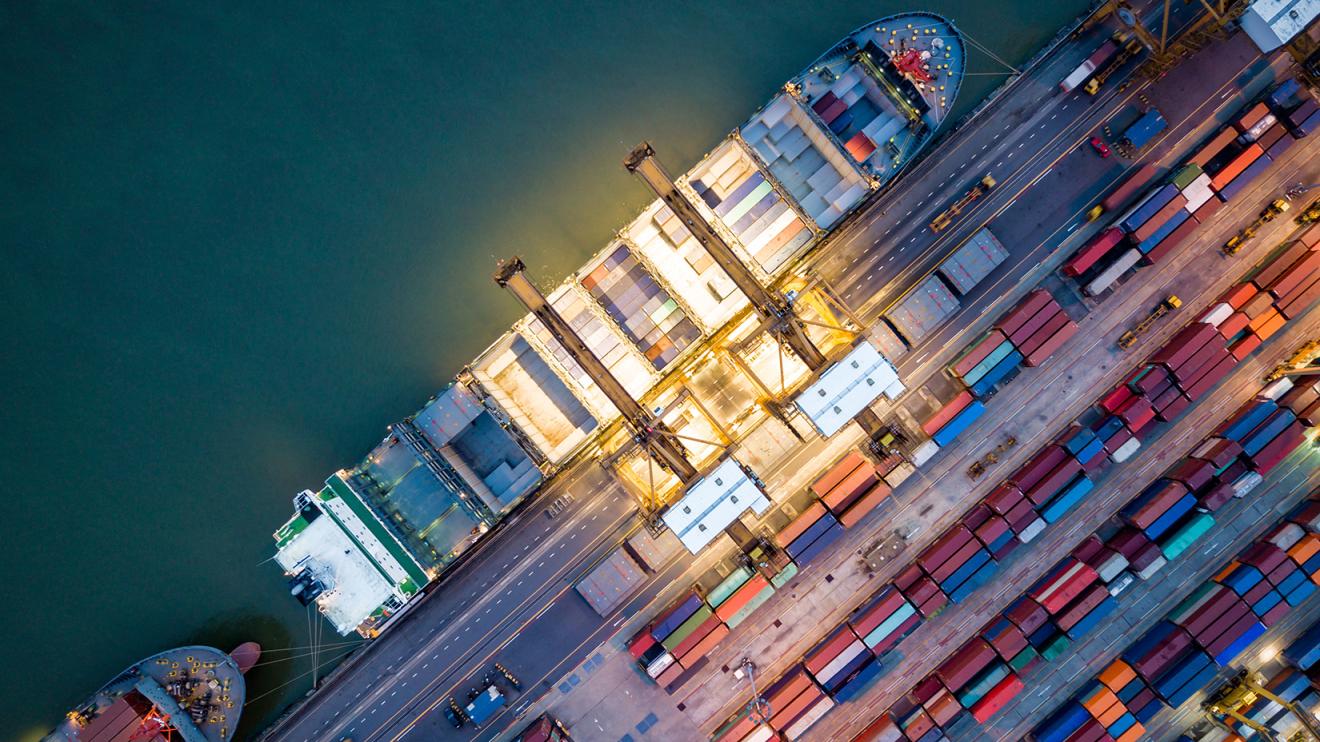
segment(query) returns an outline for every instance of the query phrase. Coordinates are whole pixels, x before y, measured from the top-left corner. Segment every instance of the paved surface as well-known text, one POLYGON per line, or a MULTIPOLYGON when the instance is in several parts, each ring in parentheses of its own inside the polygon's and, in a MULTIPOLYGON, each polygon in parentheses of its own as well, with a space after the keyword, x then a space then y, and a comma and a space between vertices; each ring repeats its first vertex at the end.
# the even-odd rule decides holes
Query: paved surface
MULTIPOLYGON (((513 697, 511 710, 488 726, 483 738, 504 727, 537 696, 556 685, 623 625, 619 620, 603 622, 575 595, 567 595, 576 579, 635 527, 631 500, 613 478, 592 464, 565 474, 459 570, 281 726, 273 734, 280 739, 392 739, 404 735, 428 738, 471 738, 470 729, 455 734, 434 706, 453 694, 461 697, 497 658, 533 687, 513 697), (569 492, 575 501, 555 520, 544 515, 544 505, 569 492)), ((1019 81, 1012 92, 901 182, 901 188, 832 239, 816 269, 872 317, 893 298, 888 286, 906 286, 988 219, 1014 255, 991 283, 966 303, 965 316, 972 317, 1001 303, 1043 271, 1041 257, 1052 253, 1072 231, 1066 229, 1121 172, 1123 165, 1077 149, 1099 122, 1126 115, 1140 85, 1118 94, 1116 78, 1097 100, 1053 95, 1054 83, 1098 42, 1094 38, 1066 47, 1034 75, 1019 81), (936 239, 922 225, 940 208, 988 170, 1000 180, 1000 188, 961 217, 953 230, 936 239), (1029 185, 1047 193, 1043 208, 1009 209, 1029 185), (1058 226, 1045 240, 1038 235, 1058 226)), ((905 378, 921 378, 977 331, 973 322, 952 323, 902 360, 905 378)), ((1179 116, 1176 102, 1156 101, 1176 126, 1155 154, 1203 124, 1221 102, 1203 90, 1184 94, 1186 114, 1179 116)), ((679 563, 656 575, 620 615, 631 615, 663 593, 691 564, 679 563)), ((806 445, 782 466, 784 482, 830 445, 806 445)), ((1222 79, 1233 79, 1244 52, 1219 54, 1222 79)), ((660 733, 660 719, 645 731, 660 733)), ((1135 316, 1141 309, 1124 305, 1135 316)))

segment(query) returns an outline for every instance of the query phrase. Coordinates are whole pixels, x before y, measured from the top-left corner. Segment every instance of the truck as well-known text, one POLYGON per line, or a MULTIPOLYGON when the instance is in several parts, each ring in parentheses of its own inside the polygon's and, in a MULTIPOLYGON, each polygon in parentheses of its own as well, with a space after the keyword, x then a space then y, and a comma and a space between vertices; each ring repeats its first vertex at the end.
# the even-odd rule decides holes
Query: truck
POLYGON ((1060 82, 1059 87, 1066 95, 1079 87, 1087 85, 1086 92, 1093 94, 1099 89, 1098 83, 1093 92, 1088 85, 1097 74, 1107 68, 1119 55, 1121 48, 1115 39, 1108 39, 1065 78, 1060 82))
POLYGON ((1151 142, 1156 135, 1167 129, 1168 123, 1158 109, 1151 108, 1133 123, 1126 128, 1121 137, 1121 142, 1134 153, 1139 151, 1151 142))
POLYGON ((474 725, 479 726, 491 718, 502 708, 506 705, 506 698, 494 684, 489 684, 484 689, 477 691, 465 708, 465 713, 474 725))
POLYGON ((932 231, 939 232, 948 227, 956 216, 968 206, 997 185, 996 180, 989 174, 987 174, 964 195, 935 217, 929 225, 932 231))

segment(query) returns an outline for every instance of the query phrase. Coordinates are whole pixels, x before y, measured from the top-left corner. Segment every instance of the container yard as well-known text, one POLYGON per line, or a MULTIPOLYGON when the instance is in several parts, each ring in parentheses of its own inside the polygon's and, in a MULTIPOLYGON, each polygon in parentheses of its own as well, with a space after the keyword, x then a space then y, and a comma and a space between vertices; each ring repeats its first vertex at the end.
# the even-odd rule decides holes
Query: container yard
MULTIPOLYGON (((1294 185, 1320 176, 1307 128, 1320 109, 1287 54, 1263 52, 1242 32, 1193 53, 1151 81, 1134 76, 1144 52, 1101 21, 1044 63, 1013 116, 997 119, 1007 141, 974 127, 956 132, 991 154, 953 163, 934 150, 919 187, 885 190, 893 165, 916 155, 906 144, 937 130, 949 79, 962 73, 962 50, 948 21, 920 14, 868 25, 826 54, 681 177, 667 181, 649 149, 634 151, 627 164, 659 198, 568 281, 543 298, 510 288, 531 313, 471 365, 456 388, 487 417, 463 444, 430 440, 445 476, 424 450, 411 463, 454 492, 453 516, 470 519, 466 543, 433 542, 408 595, 396 587, 372 626, 386 626, 422 586, 492 531, 495 545, 471 558, 518 565, 477 590, 476 606, 515 605, 484 633, 477 654, 535 668, 541 688, 490 715, 496 725, 550 712, 591 738, 754 740, 1172 739, 1191 729, 1184 712, 1262 643, 1320 621, 1320 514, 1315 423, 1319 417, 1320 229, 1298 222, 1312 193, 1232 255, 1220 248, 1237 227, 1294 185), (936 230, 930 216, 992 170, 997 184, 936 230), (1158 304, 1172 309, 1117 342, 1158 304), (1076 147, 1103 134, 1117 154, 1076 147), (501 528, 523 539, 500 549, 501 528)), ((501 732, 448 730, 436 714, 401 712, 379 734, 493 739, 501 732)), ((436 708, 481 687, 479 671, 456 666, 444 684, 421 692, 436 708)), ((398 517, 397 553, 420 548, 411 524, 436 514, 410 511, 398 517)), ((1287 672, 1277 682, 1297 699, 1308 691, 1287 672)), ((349 733, 352 720, 324 725, 349 733)))

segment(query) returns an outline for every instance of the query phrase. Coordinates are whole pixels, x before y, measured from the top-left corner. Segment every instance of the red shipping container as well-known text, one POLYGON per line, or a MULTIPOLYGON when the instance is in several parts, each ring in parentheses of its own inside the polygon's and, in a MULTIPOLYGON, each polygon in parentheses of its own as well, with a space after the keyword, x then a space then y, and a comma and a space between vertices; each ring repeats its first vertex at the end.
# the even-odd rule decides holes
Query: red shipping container
POLYGON ((1025 648, 1028 643, 1026 637, 1018 627, 1010 621, 995 635, 985 637, 1001 658, 1006 662, 1010 660, 1025 648))
POLYGON ((1105 549, 1104 545, 1098 535, 1092 534, 1085 539, 1076 547, 1071 551, 1069 555, 1094 567, 1092 563, 1092 559, 1101 554, 1105 549))
POLYGON ((914 583, 912 587, 903 591, 908 600, 915 604, 924 603, 937 595, 941 594, 938 585, 926 576, 914 583))
POLYGON ((1233 355, 1229 354, 1210 370, 1198 378, 1186 391, 1186 396, 1194 401, 1200 398, 1232 371, 1238 361, 1233 355))
POLYGON ((1169 371, 1164 366, 1148 364, 1135 371, 1126 378, 1124 383, 1134 390, 1138 394, 1152 398, 1156 396, 1158 387, 1169 379, 1169 371))
POLYGON ((1263 448, 1251 461, 1251 468, 1261 474, 1266 474, 1275 467, 1304 441, 1304 427, 1299 423, 1295 421, 1292 425, 1263 448))
POLYGON ((1025 356, 1024 365, 1031 367, 1035 367, 1055 353, 1078 332, 1078 325, 1070 320, 1065 325, 1044 342, 1025 356))
POLYGON ((1151 543, 1138 550, 1136 554, 1129 559, 1132 570, 1138 572, 1146 568, 1162 557, 1162 552, 1158 544, 1151 543))
POLYGON ((1296 293, 1280 306, 1276 307, 1280 314, 1286 319, 1292 319, 1304 312, 1320 298, 1320 279, 1307 288, 1296 293))
POLYGON ((1062 308, 1052 301, 1036 314, 1011 333, 1007 333, 1014 345, 1020 347, 1029 338, 1048 323, 1062 313, 1062 308))
POLYGON ((1008 478, 1009 482, 1015 483, 1025 494, 1066 460, 1072 459, 1066 450, 1058 446, 1052 445, 1044 448, 1008 478))
POLYGON ((1244 313, 1236 311, 1218 325, 1219 334, 1226 339, 1231 339, 1239 333, 1248 327, 1250 320, 1244 313))
POLYGON ((978 637, 973 637, 936 669, 935 673, 950 691, 955 693, 974 677, 996 659, 995 653, 988 643, 978 637))
POLYGON ((907 619, 886 638, 882 641, 870 649, 875 655, 880 655, 888 651, 898 644, 905 636, 923 621, 923 615, 914 614, 907 619))
POLYGON ((1186 205, 1187 199, 1179 193, 1168 203, 1137 228, 1132 235, 1135 242, 1141 242, 1153 235, 1163 227, 1165 223, 1186 205))
POLYGON ((1231 346, 1230 351, 1235 359, 1240 361, 1246 358, 1260 346, 1262 342, 1261 338, 1253 334, 1249 334, 1244 338, 1231 346))
MULTIPOLYGON (((1249 606, 1253 605, 1264 597, 1273 589, 1273 585, 1269 582, 1265 581, 1261 581, 1245 593, 1242 597, 1243 602, 1249 606)), ((1295 570, 1296 565, 1292 565, 1295 570)))
POLYGON ((781 547, 785 547, 818 521, 826 512, 825 506, 819 502, 811 502, 800 514, 775 536, 776 543, 781 547))
POLYGON ((1239 132, 1227 127, 1219 131, 1216 136, 1200 148, 1188 159, 1188 163, 1193 163, 1203 167, 1227 146, 1236 140, 1239 132))
POLYGON ((964 546, 974 540, 971 532, 964 526, 960 524, 950 529, 932 544, 916 560, 927 573, 944 563, 964 546))
POLYGON ((1108 539, 1107 545, 1116 550, 1130 561, 1137 553, 1150 544, 1149 540, 1141 531, 1131 528, 1124 528, 1108 539))
POLYGON ((1154 648, 1144 656, 1133 661, 1129 660, 1129 664, 1145 679, 1150 680, 1175 662, 1192 644, 1192 636, 1180 628, 1171 633, 1162 644, 1154 648))
POLYGON ((1198 322, 1190 325, 1176 335, 1152 356, 1151 362, 1164 364, 1175 371, 1201 348, 1205 346, 1218 332, 1214 325, 1198 322))
POLYGON ((1209 511, 1214 512, 1229 502, 1234 496, 1235 492, 1231 483, 1226 482, 1213 486, 1203 495, 1198 500, 1199 505, 1209 511))
POLYGON ((1190 398, 1180 395, 1170 401, 1159 413, 1158 418, 1164 421, 1170 421, 1174 419, 1188 408, 1191 403, 1190 398))
POLYGON ((1117 413, 1129 430, 1136 434, 1146 427, 1154 418, 1154 409, 1150 402, 1142 397, 1136 397, 1131 400, 1117 413))
POLYGON ((1180 625, 1190 634, 1200 634, 1232 609, 1237 604, 1243 604, 1240 598, 1231 589, 1223 588, 1218 591, 1210 598, 1188 616, 1184 618, 1180 625))
POLYGON ((1111 250, 1123 241, 1124 233, 1119 227, 1110 227, 1091 238, 1062 268, 1062 274, 1071 277, 1077 277, 1093 266, 1111 250))
POLYGON ((1020 533, 1038 518, 1038 517, 1031 502, 1024 497, 1022 501, 1012 509, 1006 517, 1011 527, 1015 533, 1020 533))
POLYGON ((1298 413, 1298 420, 1308 427, 1313 427, 1320 426, 1320 400, 1308 406, 1305 411, 1298 413))
POLYGON ((887 619, 906 602, 902 594, 894 590, 883 599, 861 612, 855 613, 848 621, 858 636, 864 637, 887 619))
POLYGON ((999 711, 1013 698, 1023 690, 1024 686, 1021 680, 1015 675, 1010 673, 973 705, 971 711, 973 718, 979 723, 983 723, 999 711))
MULTIPOLYGON (((1068 316, 1061 309, 1050 316, 1037 328, 1029 334, 1023 334, 1018 338, 1014 338, 1014 343, 1020 352, 1026 355, 1032 352, 1070 322, 1068 316)), ((1024 332, 1025 327, 1018 332, 1024 332)))
POLYGON ((976 535, 979 541, 988 547, 992 543, 1001 536, 1009 531, 1009 524, 1002 518, 997 516, 990 519, 985 523, 976 529, 976 535))
POLYGON ((993 513, 984 502, 979 502, 971 508, 961 520, 961 523, 974 532, 988 520, 992 517, 993 513))
POLYGON ((979 364, 995 350, 1007 337, 999 329, 993 329, 965 355, 949 368, 959 377, 964 376, 979 364))
POLYGON ((1215 303, 1228 303, 1236 310, 1242 309, 1258 292, 1257 288, 1251 282, 1244 282, 1233 287, 1215 303))
POLYGON ((861 497, 881 482, 873 466, 868 461, 859 466, 841 482, 824 496, 822 500, 836 515, 846 510, 861 497))
POLYGON ((1132 390, 1125 385, 1121 385, 1102 398, 1098 404, 1099 407, 1106 412, 1111 414, 1126 403, 1135 396, 1132 390))
POLYGON ((1223 438, 1212 438, 1209 445, 1204 447, 1198 447, 1196 454, 1198 458, 1208 461, 1213 464, 1215 469, 1221 469, 1231 463, 1242 453, 1242 446, 1235 441, 1223 438))
POLYGON ((1024 499, 1020 490, 1010 483, 1006 482, 1001 484, 988 494, 984 501, 994 512, 1003 515, 1007 515, 1012 506, 1024 499))
POLYGON ((1238 559, 1242 563, 1254 566, 1268 577, 1270 572, 1289 561, 1286 553, 1276 545, 1265 541, 1260 541, 1253 544, 1239 554, 1238 559))
POLYGON ((909 588, 922 578, 922 573, 918 564, 911 564, 895 577, 894 584, 901 590, 905 590, 909 588))
POLYGON ((1287 602, 1282 601, 1260 617, 1260 622, 1268 628, 1272 627, 1287 615, 1291 607, 1287 602))
POLYGON ((1106 452, 1110 454, 1114 453, 1123 445, 1134 438, 1133 434, 1124 427, 1118 431, 1108 439, 1103 442, 1103 446, 1106 452))
POLYGON ((1027 498, 1037 505, 1041 505, 1050 499, 1072 481, 1082 470, 1081 464, 1074 459, 1069 457, 1056 469, 1029 490, 1024 492, 1027 498))
POLYGON ((1241 133, 1245 133, 1263 119, 1270 113, 1269 108, 1265 102, 1259 102, 1240 116, 1234 123, 1234 127, 1241 133))
POLYGON ((973 538, 965 544, 945 561, 937 565, 927 568, 928 574, 937 582, 942 582, 954 573, 978 552, 985 548, 973 538))
POLYGON ((1003 615, 1015 624, 1023 634, 1029 635, 1041 627, 1048 619, 1048 612, 1034 600, 1022 599, 1005 611, 1003 615))
POLYGON ((1272 284, 1290 268, 1310 252, 1309 248, 1304 242, 1294 241, 1284 249, 1265 261, 1261 266, 1259 270, 1251 279, 1251 283, 1257 288, 1262 291, 1270 288, 1272 284))
POLYGON ((1045 306, 1053 302, 1053 298, 1048 291, 1041 289, 1035 289, 1027 294, 1014 308, 1005 313, 996 324, 997 328, 1008 335, 1019 328, 1045 306))
POLYGON ((948 691, 943 686, 939 679, 933 675, 928 675, 917 684, 913 689, 911 695, 923 706, 927 705, 930 701, 938 696, 948 695, 948 691))
POLYGON ((1057 615, 1055 621, 1059 628, 1065 631, 1069 630, 1088 615, 1109 596, 1107 585, 1097 584, 1090 587, 1057 615))
POLYGON ((845 624, 840 626, 806 655, 803 664, 813 675, 817 673, 837 657, 844 650, 859 640, 849 625, 845 624))
POLYGON ((1199 224, 1204 224, 1218 211, 1222 208, 1224 202, 1220 201, 1217 197, 1211 197, 1193 212, 1192 217, 1199 224))
POLYGON ((1268 287, 1271 293, 1277 298, 1285 297, 1295 290, 1309 286, 1315 279, 1320 271, 1320 252, 1308 252, 1304 258, 1289 268, 1268 287))
POLYGON ((922 616, 928 618, 935 615, 949 603, 946 595, 937 589, 936 594, 918 605, 918 610, 922 616))
POLYGON ((1167 477, 1185 484, 1189 490, 1196 491, 1207 485, 1213 478, 1216 467, 1209 462, 1199 459, 1189 458, 1183 460, 1167 477))
POLYGON ((1320 223, 1316 223, 1309 228, 1298 238, 1309 247, 1314 247, 1320 243, 1320 223))
MULTIPOLYGON (((1186 240, 1199 226, 1200 222, 1194 217, 1186 220, 1173 231, 1143 255, 1142 262, 1149 264, 1154 264, 1166 257, 1180 244, 1186 240)), ((1211 198, 1210 202, 1218 199, 1211 198)))

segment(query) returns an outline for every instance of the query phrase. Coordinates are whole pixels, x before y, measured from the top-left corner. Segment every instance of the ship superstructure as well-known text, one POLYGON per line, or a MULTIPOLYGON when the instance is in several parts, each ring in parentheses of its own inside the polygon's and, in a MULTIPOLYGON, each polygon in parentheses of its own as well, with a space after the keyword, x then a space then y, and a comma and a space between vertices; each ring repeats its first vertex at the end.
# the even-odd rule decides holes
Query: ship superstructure
MULTIPOLYGON (((678 438, 696 468, 711 469, 729 442, 756 433, 766 409, 781 417, 792 413, 790 399, 821 370, 802 363, 759 319, 747 295, 667 204, 657 198, 576 273, 543 295, 599 365, 590 373, 537 316, 528 314, 474 360, 420 412, 390 427, 388 436, 357 466, 333 474, 321 490, 298 495, 295 516, 276 533, 277 561, 290 577, 291 591, 305 603, 314 602, 340 632, 373 635, 425 586, 559 469, 586 457, 601 457, 654 508, 681 484, 669 471, 656 469, 595 379, 607 372, 678 438), (722 381, 731 372, 746 375, 765 406, 722 381)), ((888 183, 931 142, 955 99, 964 66, 964 46, 952 23, 931 13, 908 13, 883 19, 853 31, 793 79, 775 97, 673 184, 759 283, 812 317, 814 341, 833 359, 860 336, 825 288, 793 271, 805 254, 879 188, 888 183)))
POLYGON ((255 664, 260 654, 260 646, 248 642, 229 654, 207 646, 183 646, 150 656, 130 666, 67 714, 63 722, 44 738, 44 742, 109 742, 182 740, 186 742, 224 742, 232 738, 245 702, 245 684, 243 674, 255 664))

